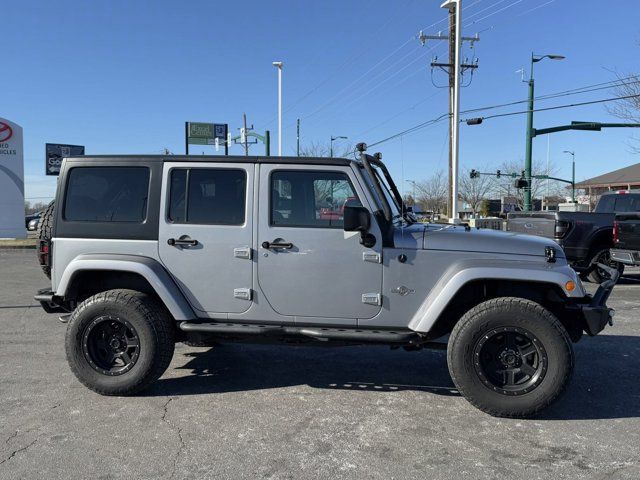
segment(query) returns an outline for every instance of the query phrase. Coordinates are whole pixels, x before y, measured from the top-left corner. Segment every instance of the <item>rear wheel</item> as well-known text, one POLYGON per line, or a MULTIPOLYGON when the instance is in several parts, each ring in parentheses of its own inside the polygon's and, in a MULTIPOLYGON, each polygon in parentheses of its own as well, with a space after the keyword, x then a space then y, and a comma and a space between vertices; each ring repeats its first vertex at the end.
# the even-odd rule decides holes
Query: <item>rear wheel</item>
MULTIPOLYGON (((54 218, 55 202, 52 200, 43 213, 37 226, 37 237, 39 241, 44 241, 49 242, 52 237, 52 231, 54 218)), ((49 265, 41 265, 44 274, 49 278, 51 278, 51 271, 49 265)))
POLYGON ((130 290, 111 290, 96 294, 79 304, 69 320, 66 338, 66 349, 67 359, 71 369, 80 382, 95 392, 105 395, 127 395, 134 394, 144 389, 160 377, 170 363, 174 350, 174 328, 173 321, 169 314, 148 295, 130 290))
POLYGON ((588 276, 589 280, 595 283, 601 283, 609 279, 610 275, 604 270, 597 265, 602 264, 618 270, 621 276, 624 271, 624 264, 613 261, 610 254, 610 249, 607 247, 598 249, 592 256, 589 264, 592 269, 588 276))
POLYGON ((467 312, 455 326, 449 340, 447 359, 451 376, 458 389, 470 403, 491 415, 505 417, 530 417, 545 409, 563 393, 571 376, 574 363, 574 354, 568 333, 559 321, 547 310, 535 302, 526 299, 511 297, 504 297, 490 300, 478 305, 467 312))

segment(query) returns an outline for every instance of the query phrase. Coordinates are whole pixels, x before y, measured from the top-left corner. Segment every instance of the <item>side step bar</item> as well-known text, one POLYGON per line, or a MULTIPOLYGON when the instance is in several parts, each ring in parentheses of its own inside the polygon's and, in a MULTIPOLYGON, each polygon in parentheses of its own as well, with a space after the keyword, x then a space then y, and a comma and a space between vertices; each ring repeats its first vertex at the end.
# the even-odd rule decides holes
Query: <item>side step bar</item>
POLYGON ((395 344, 417 344, 423 342, 423 337, 418 333, 408 330, 385 330, 354 328, 340 328, 306 327, 250 324, 223 323, 213 322, 206 323, 186 321, 179 323, 179 328, 186 332, 193 332, 209 334, 216 334, 224 336, 232 335, 252 336, 250 335, 282 337, 280 336, 307 337, 322 341, 338 341, 368 343, 395 344))

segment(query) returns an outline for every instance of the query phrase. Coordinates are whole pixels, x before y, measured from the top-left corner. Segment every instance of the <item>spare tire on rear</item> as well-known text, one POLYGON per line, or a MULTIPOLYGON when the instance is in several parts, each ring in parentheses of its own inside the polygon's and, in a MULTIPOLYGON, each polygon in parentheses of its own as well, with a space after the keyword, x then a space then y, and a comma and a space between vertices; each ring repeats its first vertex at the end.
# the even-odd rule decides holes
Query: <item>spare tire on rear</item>
MULTIPOLYGON (((38 224, 37 233, 37 237, 39 241, 44 241, 49 242, 52 237, 52 233, 54 217, 55 201, 52 201, 44 211, 38 224)), ((40 265, 46 277, 51 278, 51 269, 49 265, 40 265)), ((35 249, 38 254, 40 249, 35 249)))

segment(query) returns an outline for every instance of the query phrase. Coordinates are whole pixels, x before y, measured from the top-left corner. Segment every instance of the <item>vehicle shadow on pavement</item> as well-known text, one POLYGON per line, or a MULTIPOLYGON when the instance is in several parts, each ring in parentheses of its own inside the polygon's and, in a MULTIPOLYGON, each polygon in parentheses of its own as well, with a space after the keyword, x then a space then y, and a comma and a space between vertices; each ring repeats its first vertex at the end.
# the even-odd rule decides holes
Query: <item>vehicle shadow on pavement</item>
MULTIPOLYGON (((421 391, 443 396, 460 396, 449 376, 444 352, 431 350, 409 352, 374 346, 330 348, 299 346, 223 344, 206 350, 185 350, 175 353, 187 359, 186 363, 173 371, 183 370, 186 375, 163 377, 146 394, 154 396, 175 396, 257 390, 306 385, 314 388, 377 392, 404 391, 421 391)), ((594 338, 585 338, 576 345, 577 367, 567 392, 559 401, 539 416, 536 420, 574 420, 607 419, 640 417, 640 383, 637 378, 640 367, 640 336, 601 335, 594 338)))
POLYGON ((612 335, 602 334, 592 338, 584 338, 575 346, 577 363, 573 378, 567 391, 559 401, 540 416, 538 420, 579 420, 629 418, 640 417, 640 383, 637 378, 640 373, 640 336, 612 335))
POLYGON ((307 385, 314 388, 382 392, 411 390, 449 396, 459 396, 448 373, 444 353, 435 351, 408 352, 401 349, 391 351, 389 347, 367 346, 329 348, 305 346, 296 346, 223 344, 207 350, 175 353, 189 359, 187 363, 176 369, 189 371, 189 375, 161 378, 147 394, 152 395, 188 395, 269 389, 302 385, 307 385))

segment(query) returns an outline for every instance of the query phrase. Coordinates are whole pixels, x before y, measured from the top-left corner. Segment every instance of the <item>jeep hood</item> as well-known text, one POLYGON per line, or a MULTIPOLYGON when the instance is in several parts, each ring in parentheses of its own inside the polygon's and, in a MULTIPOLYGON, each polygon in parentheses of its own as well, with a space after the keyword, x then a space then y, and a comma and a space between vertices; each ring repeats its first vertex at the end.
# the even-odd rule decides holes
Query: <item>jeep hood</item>
POLYGON ((432 224, 414 224, 407 227, 397 229, 394 236, 396 248, 407 248, 449 251, 472 252, 524 255, 545 256, 545 247, 550 246, 556 248, 557 256, 562 259, 565 255, 556 243, 549 239, 535 236, 517 233, 475 228, 467 229, 463 226, 432 224))

